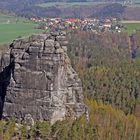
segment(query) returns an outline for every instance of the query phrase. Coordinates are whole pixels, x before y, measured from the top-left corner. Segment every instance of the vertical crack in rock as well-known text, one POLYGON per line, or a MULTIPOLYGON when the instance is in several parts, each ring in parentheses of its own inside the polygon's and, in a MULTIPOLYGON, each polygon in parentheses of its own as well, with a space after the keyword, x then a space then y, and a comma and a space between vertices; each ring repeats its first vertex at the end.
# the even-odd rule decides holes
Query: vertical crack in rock
POLYGON ((67 43, 65 35, 62 33, 52 34, 46 34, 34 35, 28 38, 18 39, 11 44, 9 53, 5 54, 1 60, 0 73, 0 106, 1 116, 8 117, 15 117, 19 120, 29 120, 29 117, 32 121, 41 120, 48 120, 53 123, 58 120, 61 120, 67 117, 71 117, 75 118, 81 116, 85 111, 85 106, 83 102, 82 85, 80 80, 77 74, 73 69, 70 63, 67 53, 67 43))

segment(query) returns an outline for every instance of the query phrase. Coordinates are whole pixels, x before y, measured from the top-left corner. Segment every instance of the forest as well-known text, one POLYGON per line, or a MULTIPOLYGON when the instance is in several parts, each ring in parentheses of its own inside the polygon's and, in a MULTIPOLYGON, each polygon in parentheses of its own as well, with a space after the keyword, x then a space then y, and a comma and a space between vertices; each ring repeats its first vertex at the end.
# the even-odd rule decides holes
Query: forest
POLYGON ((70 41, 69 48, 68 46, 69 52, 69 56, 71 57, 72 63, 75 68, 79 74, 82 80, 85 94, 88 99, 92 98, 100 102, 100 101, 106 104, 110 104, 114 107, 123 110, 127 114, 131 114, 135 112, 135 107, 139 104, 140 98, 140 79, 139 81, 140 73, 140 56, 139 58, 140 51, 139 32, 135 34, 133 38, 134 44, 130 43, 130 39, 127 33, 105 33, 100 35, 96 35, 92 33, 78 31, 74 33, 70 33, 68 37, 70 41))

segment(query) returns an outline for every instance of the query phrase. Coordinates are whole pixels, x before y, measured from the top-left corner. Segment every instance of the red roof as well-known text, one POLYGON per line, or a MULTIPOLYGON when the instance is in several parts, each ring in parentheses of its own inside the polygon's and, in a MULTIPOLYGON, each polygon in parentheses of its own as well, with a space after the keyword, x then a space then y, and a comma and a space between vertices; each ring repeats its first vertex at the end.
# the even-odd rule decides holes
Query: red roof
POLYGON ((69 18, 71 19, 68 19, 68 21, 73 22, 78 22, 78 20, 73 18, 69 18))

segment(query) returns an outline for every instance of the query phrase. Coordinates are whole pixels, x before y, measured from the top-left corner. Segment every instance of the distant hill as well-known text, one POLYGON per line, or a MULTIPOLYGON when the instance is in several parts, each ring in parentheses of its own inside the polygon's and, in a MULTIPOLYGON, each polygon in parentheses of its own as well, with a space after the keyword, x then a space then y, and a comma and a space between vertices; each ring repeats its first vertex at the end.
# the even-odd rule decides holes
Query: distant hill
POLYGON ((13 1, 9 0, 4 0, 6 1, 0 0, 0 4, 5 5, 6 7, 6 5, 10 6, 11 4, 11 6, 15 4, 20 4, 18 5, 23 4, 30 5, 38 3, 53 2, 90 2, 88 1, 93 2, 116 2, 125 1, 123 0, 99 0, 101 1, 97 0, 11 0, 13 1))
POLYGON ((35 16, 38 17, 63 17, 67 18, 72 17, 76 18, 93 17, 97 16, 98 17, 104 17, 113 16, 121 18, 136 20, 140 20, 140 14, 139 16, 140 10, 140 8, 136 5, 139 5, 140 1, 140 0, 135 0, 135 6, 125 6, 121 5, 121 2, 125 1, 123 0, 99 0, 101 1, 93 0, 11 0, 4 0, 6 1, 0 0, 0 10, 4 11, 6 10, 13 13, 13 12, 20 16, 29 17, 35 16), (66 2, 70 4, 70 6, 64 4, 64 5, 59 6, 59 2, 61 2, 61 4, 64 2, 66 2), (46 3, 45 5, 50 5, 50 2, 52 6, 42 6, 42 7, 38 5, 43 4, 46 3), (95 4, 83 4, 87 2, 87 3, 92 2, 96 2, 96 7, 95 4), (57 1, 57 5, 53 4, 57 1), (117 2, 119 3, 114 3, 117 2), (78 2, 78 7, 77 5, 78 2), (74 3, 75 1, 75 5, 74 3))

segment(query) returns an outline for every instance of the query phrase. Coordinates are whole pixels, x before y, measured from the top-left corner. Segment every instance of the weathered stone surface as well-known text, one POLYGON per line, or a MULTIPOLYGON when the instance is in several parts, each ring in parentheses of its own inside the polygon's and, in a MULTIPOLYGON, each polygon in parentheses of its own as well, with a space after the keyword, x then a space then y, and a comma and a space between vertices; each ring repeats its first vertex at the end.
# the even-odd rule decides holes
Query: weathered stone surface
POLYGON ((50 34, 34 35, 26 39, 21 39, 15 40, 10 46, 10 50, 8 54, 3 55, 1 59, 0 74, 0 106, 1 114, 5 117, 15 117, 19 120, 27 120, 33 122, 37 120, 48 120, 54 123, 55 121, 64 119, 66 117, 71 117, 75 118, 78 117, 85 112, 85 106, 83 103, 82 86, 81 82, 76 73, 71 66, 71 64, 66 52, 67 52, 66 46, 67 42, 64 34, 54 33, 56 34, 50 34))

